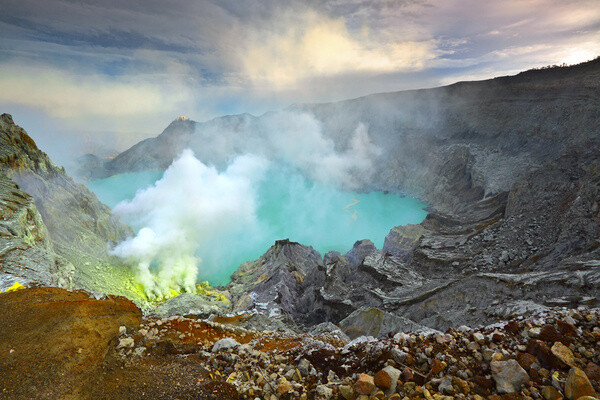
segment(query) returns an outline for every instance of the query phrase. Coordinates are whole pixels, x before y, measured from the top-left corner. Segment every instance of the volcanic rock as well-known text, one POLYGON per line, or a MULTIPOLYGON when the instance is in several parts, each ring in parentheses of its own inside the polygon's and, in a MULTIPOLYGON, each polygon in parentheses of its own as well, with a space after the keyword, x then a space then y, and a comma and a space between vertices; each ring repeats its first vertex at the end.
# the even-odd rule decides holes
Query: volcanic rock
POLYGON ((392 332, 405 331, 428 330, 427 328, 405 318, 389 313, 383 311, 376 308, 368 308, 364 307, 355 311, 339 323, 340 328, 352 339, 362 336, 371 336, 375 337, 385 335, 392 332))
POLYGON ((391 366, 388 366, 378 372, 374 376, 374 382, 376 386, 387 392, 392 393, 395 391, 397 383, 401 373, 401 371, 391 366))
POLYGON ((362 373, 357 380, 354 385, 355 391, 359 394, 368 395, 375 387, 375 385, 373 377, 367 374, 362 373))
POLYGON ((238 342, 234 339, 230 338, 225 338, 218 341, 214 344, 212 348, 212 352, 214 353, 218 352, 222 350, 227 350, 240 346, 240 343, 238 342))
POLYGON ((117 338, 120 325, 132 329, 137 328, 141 320, 141 312, 132 302, 120 297, 109 297, 104 300, 92 300, 86 292, 70 292, 56 288, 30 288, 0 295, 0 304, 4 317, 0 319, 0 371, 0 385, 3 389, 3 397, 14 399, 52 398, 87 398, 89 387, 96 379, 111 342, 117 338))
POLYGON ((565 383, 565 393, 566 397, 570 400, 577 400, 584 396, 596 397, 596 393, 588 378, 584 372, 580 368, 574 367, 570 369, 567 379, 565 383))
POLYGON ((542 396, 543 396, 545 400, 562 400, 563 396, 557 389, 552 386, 544 386, 542 389, 542 396))
POLYGON ((572 367, 575 365, 575 362, 573 354, 569 348, 564 345, 560 342, 555 342, 551 349, 551 353, 562 363, 565 365, 572 367))
POLYGON ((490 365, 493 377, 496 383, 498 393, 514 393, 520 390, 523 385, 529 381, 529 376, 525 370, 520 366, 516 360, 510 360, 506 361, 492 361, 490 365))

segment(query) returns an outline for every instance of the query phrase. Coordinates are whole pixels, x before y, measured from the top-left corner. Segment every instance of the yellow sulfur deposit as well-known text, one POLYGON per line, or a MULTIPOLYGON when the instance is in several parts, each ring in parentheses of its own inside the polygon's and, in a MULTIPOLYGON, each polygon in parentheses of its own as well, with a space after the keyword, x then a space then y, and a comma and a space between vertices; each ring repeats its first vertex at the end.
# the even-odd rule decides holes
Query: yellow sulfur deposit
POLYGON ((23 285, 17 282, 15 282, 12 286, 8 288, 5 292, 6 293, 14 291, 21 289, 25 288, 24 287, 23 285))

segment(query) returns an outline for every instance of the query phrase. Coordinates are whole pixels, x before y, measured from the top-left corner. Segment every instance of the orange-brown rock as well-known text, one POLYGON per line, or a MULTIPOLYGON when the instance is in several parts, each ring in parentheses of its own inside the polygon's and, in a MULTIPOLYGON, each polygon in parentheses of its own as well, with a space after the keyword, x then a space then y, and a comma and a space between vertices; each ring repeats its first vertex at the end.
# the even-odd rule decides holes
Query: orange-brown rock
POLYGON ((565 393, 566 397, 570 400, 577 400, 584 396, 596 397, 596 393, 591 384, 585 373, 580 369, 574 366, 569 372, 567 379, 565 383, 565 393))
POLYGON ((452 383, 453 387, 455 387, 458 392, 467 395, 470 393, 470 388, 467 382, 467 381, 464 380, 458 377, 452 377, 452 383))
POLYGON ((517 360, 521 367, 528 371, 530 370, 532 364, 536 362, 536 357, 531 354, 522 352, 517 353, 517 360))
POLYGON ((366 395, 370 393, 374 388, 375 386, 373 377, 367 374, 362 373, 359 377, 354 386, 357 393, 366 395))
POLYGON ((383 390, 394 392, 401 373, 399 370, 391 366, 387 366, 375 374, 374 379, 374 384, 383 390))
POLYGON ((110 297, 104 300, 90 299, 89 294, 84 292, 71 292, 57 288, 30 288, 0 295, 0 306, 3 316, 0 321, 0 392, 5 398, 16 399, 50 398, 71 399, 85 399, 110 346, 109 345, 118 335, 120 325, 132 328, 138 326, 141 320, 141 311, 130 301, 121 297, 110 297))
POLYGON ((562 400, 563 396, 557 389, 552 386, 544 386, 541 391, 542 397, 546 400, 562 400))
POLYGON ((571 350, 560 342, 556 342, 551 348, 551 352, 554 357, 560 362, 558 363, 571 367, 575 366, 575 361, 574 356, 571 350))
POLYGON ((444 369, 444 366, 440 360, 436 359, 434 359, 432 363, 431 368, 432 373, 436 375, 444 369))
POLYGON ((562 334, 568 336, 574 336, 576 332, 576 327, 571 324, 566 322, 562 320, 557 320, 556 323, 557 323, 558 331, 562 334))
POLYGON ((546 325, 542 327, 540 334, 538 338, 540 340, 553 343, 557 341, 559 341, 563 339, 562 335, 551 325, 546 325))
POLYGON ((585 368, 584 371, 590 380, 594 380, 600 384, 600 366, 597 365, 592 362, 588 362, 588 363, 585 368))

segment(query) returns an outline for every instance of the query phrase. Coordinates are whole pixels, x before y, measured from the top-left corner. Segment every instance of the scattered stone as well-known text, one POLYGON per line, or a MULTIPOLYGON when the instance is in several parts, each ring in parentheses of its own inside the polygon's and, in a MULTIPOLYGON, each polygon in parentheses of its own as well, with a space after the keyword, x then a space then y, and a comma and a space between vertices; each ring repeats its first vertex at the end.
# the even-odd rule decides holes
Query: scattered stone
POLYGON ((123 338, 119 340, 119 343, 117 347, 118 349, 125 348, 133 348, 135 344, 134 339, 132 338, 123 338))
POLYGON ((341 385, 339 388, 339 392, 342 397, 347 400, 353 400, 354 398, 354 389, 349 385, 341 385))
POLYGON ((227 350, 235 348, 239 346, 240 345, 237 340, 230 338, 226 338, 216 341, 212 348, 212 353, 216 353, 222 350, 227 350))
POLYGON ((588 362, 588 363, 585 368, 584 371, 590 380, 594 380, 600 384, 600 366, 597 365, 592 362, 588 362))
POLYGON ((527 371, 529 371, 532 365, 537 362, 536 357, 531 354, 523 352, 519 352, 517 355, 517 360, 521 366, 522 367, 527 371))
POLYGON ((528 333, 529 337, 534 338, 538 338, 541 332, 541 328, 537 327, 536 327, 528 329, 528 333))
POLYGON ((573 354, 569 348, 564 345, 560 342, 555 342, 551 349, 551 353, 561 362, 566 365, 571 367, 575 366, 575 362, 573 354))
POLYGON ((534 356, 541 362, 544 367, 556 366, 557 362, 556 358, 552 354, 549 347, 545 343, 541 341, 536 339, 531 339, 528 344, 526 351, 534 356))
POLYGON ((453 377, 452 380, 452 386, 460 393, 467 395, 470 393, 470 388, 467 382, 464 380, 458 377, 453 377))
POLYGON ((580 368, 575 367, 570 369, 567 379, 565 383, 565 393, 566 397, 570 400, 577 400, 584 396, 596 397, 596 393, 588 378, 585 373, 580 368))
POLYGON ((544 386, 541 391, 542 395, 545 400, 562 400, 563 396, 555 387, 551 386, 544 386))
POLYGON ((431 372, 436 375, 438 374, 445 369, 446 366, 445 363, 436 358, 436 359, 433 360, 431 367, 431 372))
POLYGON ((316 393, 318 397, 325 400, 330 400, 333 395, 333 390, 327 386, 325 385, 318 385, 316 389, 316 393))
POLYGON ((473 337, 475 341, 479 344, 481 344, 485 341, 485 337, 483 334, 479 332, 475 332, 474 334, 473 332, 473 337))
POLYGON ((292 390, 292 386, 288 380, 284 377, 282 377, 279 382, 277 389, 277 393, 280 394, 282 394, 290 392, 292 390))
POLYGON ((569 337, 575 336, 576 332, 577 331, 575 326, 570 323, 567 322, 560 319, 556 321, 558 329, 558 331, 562 334, 566 336, 571 336, 569 337))
POLYGON ((552 343, 555 342, 560 341, 564 338, 563 337, 552 325, 546 325, 542 327, 542 328, 539 335, 539 340, 540 340, 552 343))
POLYGON ((443 379, 442 379, 438 387, 438 391, 441 393, 449 395, 453 395, 455 392, 455 390, 452 384, 452 379, 448 377, 443 379))
POLYGON ((495 353, 495 351, 491 349, 487 348, 484 348, 482 352, 483 359, 488 362, 490 362, 492 359, 495 353))
POLYGON ((516 360, 510 360, 506 361, 492 361, 490 365, 492 371, 492 375, 496 383, 498 393, 514 393, 520 390, 523 385, 529 381, 529 376, 526 371, 522 368, 516 360))
POLYGON ((374 389, 375 385, 373 377, 365 373, 361 373, 359 377, 354 386, 357 393, 366 395, 370 393, 374 389))
POLYGON ((396 388, 397 382, 400 376, 401 371, 391 366, 388 366, 376 373, 374 377, 374 384, 385 391, 394 392, 396 388))
POLYGON ((304 358, 302 358, 299 363, 297 367, 303 377, 304 377, 308 376, 312 367, 312 366, 308 360, 304 358))

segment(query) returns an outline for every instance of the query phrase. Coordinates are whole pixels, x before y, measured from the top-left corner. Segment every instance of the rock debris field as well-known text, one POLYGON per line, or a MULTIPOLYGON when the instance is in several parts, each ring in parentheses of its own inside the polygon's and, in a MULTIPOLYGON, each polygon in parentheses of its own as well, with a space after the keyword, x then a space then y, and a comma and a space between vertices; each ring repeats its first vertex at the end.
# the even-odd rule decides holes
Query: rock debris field
POLYGON ((414 399, 504 399, 589 400, 597 397, 600 389, 600 310, 596 308, 554 309, 541 315, 474 329, 463 327, 442 332, 430 331, 391 334, 386 338, 360 337, 350 342, 342 332, 331 331, 318 337, 249 330, 236 326, 238 319, 218 317, 211 321, 179 316, 164 318, 144 318, 132 303, 120 297, 109 297, 98 300, 84 292, 71 292, 54 288, 30 288, 0 295, 0 303, 13 317, 1 322, 0 349, 0 398, 12 399, 31 398, 150 399, 414 399), (55 367, 48 369, 34 367, 44 362, 55 367), (33 324, 41 314, 45 316, 44 324, 33 324), (60 374, 64 379, 55 381, 53 374, 60 374), (22 357, 27 357, 29 362, 24 365, 22 357))

